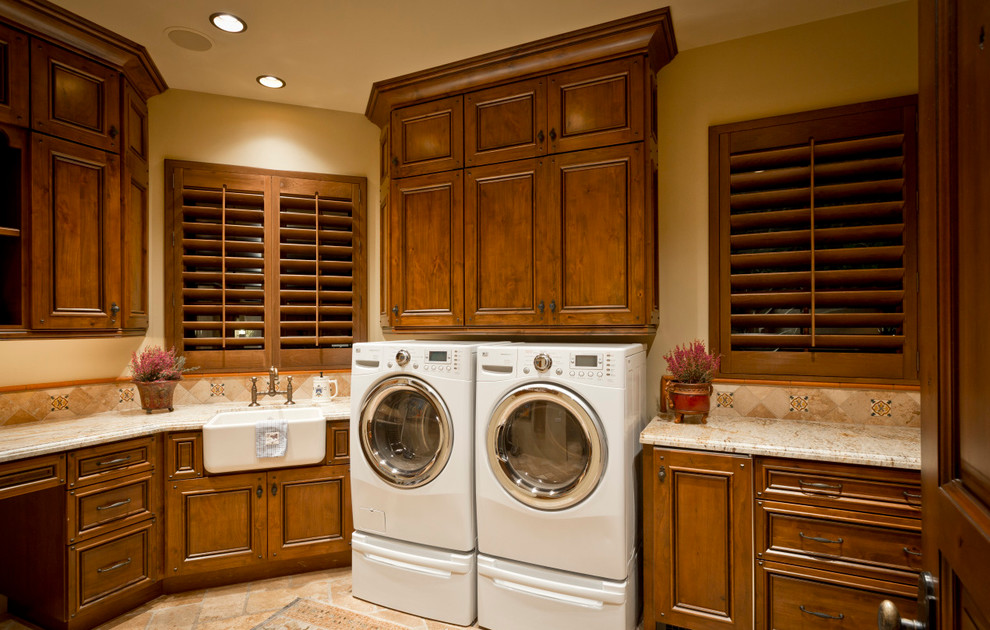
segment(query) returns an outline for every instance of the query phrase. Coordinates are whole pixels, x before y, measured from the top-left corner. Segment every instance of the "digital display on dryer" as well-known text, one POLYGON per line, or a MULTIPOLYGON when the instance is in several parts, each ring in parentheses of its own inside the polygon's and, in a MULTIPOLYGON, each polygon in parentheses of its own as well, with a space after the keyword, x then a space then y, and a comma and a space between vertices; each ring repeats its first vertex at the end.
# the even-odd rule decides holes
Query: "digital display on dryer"
POLYGON ((434 351, 432 350, 428 352, 428 362, 447 362, 448 358, 448 351, 434 351))
POLYGON ((598 355, 574 355, 574 366, 581 368, 595 368, 599 367, 598 362, 598 355))

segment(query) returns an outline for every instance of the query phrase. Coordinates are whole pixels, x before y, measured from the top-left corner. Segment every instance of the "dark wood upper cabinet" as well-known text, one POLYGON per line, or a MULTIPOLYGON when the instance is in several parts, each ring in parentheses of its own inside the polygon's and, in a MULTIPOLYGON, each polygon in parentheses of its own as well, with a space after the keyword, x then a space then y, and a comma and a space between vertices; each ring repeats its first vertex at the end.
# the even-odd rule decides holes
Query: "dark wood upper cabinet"
POLYGON ((124 121, 122 143, 124 148, 122 182, 121 244, 122 254, 122 280, 121 327, 144 329, 148 327, 148 279, 149 273, 148 260, 149 238, 148 212, 149 204, 148 129, 148 114, 146 104, 129 83, 125 83, 123 107, 124 121))
POLYGON ((31 46, 32 128, 38 131, 109 151, 117 151, 120 132, 120 74, 116 70, 83 56, 35 38, 31 46))
POLYGON ((538 78, 490 88, 465 95, 465 164, 470 166, 535 157, 546 154, 548 145, 547 139, 546 78, 538 78))
POLYGON ((20 32, 0 24, 0 122, 26 127, 29 117, 29 43, 28 36, 20 32))
POLYGON ((644 140, 644 117, 648 106, 644 91, 643 57, 631 57, 551 75, 549 79, 548 105, 549 109, 549 139, 551 152, 563 152, 644 140))
POLYGON ((463 99, 459 96, 398 109, 392 113, 391 140, 393 177, 399 178, 460 168, 463 164, 463 99))
POLYGON ((36 135, 32 147, 32 284, 33 304, 31 327, 47 329, 114 329, 119 327, 118 316, 121 301, 120 286, 120 161, 117 155, 63 140, 36 135))

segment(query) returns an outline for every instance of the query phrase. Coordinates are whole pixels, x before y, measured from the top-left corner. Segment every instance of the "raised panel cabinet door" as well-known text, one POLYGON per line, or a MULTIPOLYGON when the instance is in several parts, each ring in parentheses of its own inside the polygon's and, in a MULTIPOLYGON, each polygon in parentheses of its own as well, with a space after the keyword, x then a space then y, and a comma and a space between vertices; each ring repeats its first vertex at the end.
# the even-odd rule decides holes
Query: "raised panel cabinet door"
POLYGON ((29 74, 29 36, 0 24, 0 122, 26 127, 29 119, 29 101, 30 97, 29 74))
POLYGON ((401 108, 391 112, 391 174, 394 179, 461 168, 463 164, 463 97, 457 96, 401 108))
POLYGON ((642 57, 629 57, 550 75, 548 93, 548 115, 550 152, 557 153, 644 140, 644 116, 648 106, 644 92, 644 65, 642 57))
POLYGON ((463 325, 463 229, 462 176, 460 170, 444 173, 394 180, 392 186, 388 232, 390 256, 389 267, 391 311, 395 327, 450 327, 463 325))
POLYGON ((124 145, 123 173, 121 242, 122 254, 122 280, 121 327, 131 329, 146 329, 148 325, 148 292, 149 276, 148 259, 149 237, 149 177, 147 145, 148 125, 146 104, 129 84, 125 84, 124 95, 124 134, 122 138, 124 145))
POLYGON ((348 551, 352 528, 351 521, 349 474, 346 466, 321 466, 298 469, 289 469, 268 472, 268 557, 273 560, 297 559, 348 551))
POLYGON ((642 142, 628 145, 550 156, 550 210, 558 214, 550 223, 546 234, 547 246, 543 261, 559 264, 559 278, 550 305, 551 315, 559 325, 580 326, 647 326, 647 228, 643 174, 644 167, 642 142))
POLYGON ((540 156, 547 152, 547 134, 546 78, 538 78, 495 87, 470 93, 465 96, 464 140, 466 167, 540 156))
POLYGON ((647 514, 647 535, 652 538, 652 544, 647 546, 647 606, 652 602, 647 619, 698 630, 747 629, 753 626, 752 594, 753 590, 752 465, 748 456, 653 448, 646 489, 652 493, 652 514, 647 514))
POLYGON ((166 573, 170 576, 179 576, 211 571, 247 567, 264 561, 266 555, 267 487, 265 474, 246 473, 172 482, 166 482, 165 503, 166 525, 166 573))
POLYGON ((117 151, 120 132, 120 73, 93 60, 38 39, 31 39, 31 103, 32 129, 108 151, 117 151))
POLYGON ((556 272, 556 261, 547 256, 546 227, 547 217, 545 160, 530 159, 466 169, 464 226, 465 238, 465 307, 468 326, 540 326, 548 323, 553 278, 556 272))
POLYGON ((121 262, 120 173, 120 157, 110 153, 58 139, 35 134, 32 140, 32 329, 75 329, 90 330, 119 328, 121 262))

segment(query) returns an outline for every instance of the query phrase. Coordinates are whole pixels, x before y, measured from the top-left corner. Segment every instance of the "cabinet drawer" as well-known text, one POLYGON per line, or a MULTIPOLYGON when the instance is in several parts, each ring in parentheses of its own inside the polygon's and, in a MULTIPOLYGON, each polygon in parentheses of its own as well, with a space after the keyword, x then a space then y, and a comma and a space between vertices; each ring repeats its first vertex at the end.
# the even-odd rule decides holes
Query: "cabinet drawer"
POLYGON ((921 570, 921 523, 916 519, 874 515, 821 508, 810 508, 760 501, 757 514, 758 544, 765 559, 792 563, 913 584, 917 584, 917 572, 921 570))
POLYGON ((917 603, 910 598, 887 592, 845 586, 780 574, 768 574, 767 579, 767 592, 764 624, 757 623, 757 627, 771 628, 775 630, 808 630, 820 628, 860 630, 876 627, 879 604, 886 599, 893 601, 904 618, 916 618, 917 603))
POLYGON ((147 474, 125 478, 106 485, 102 484, 68 492, 68 534, 70 543, 78 539, 91 537, 132 522, 140 521, 153 516, 157 502, 157 492, 158 484, 154 484, 152 474, 147 474))
POLYGON ((920 517, 921 501, 920 474, 915 471, 840 464, 759 458, 757 462, 757 498, 880 513, 920 517))
POLYGON ((156 541, 157 530, 155 521, 148 521, 140 525, 90 540, 70 547, 69 559, 70 583, 76 586, 70 590, 69 612, 74 615, 113 596, 121 596, 134 590, 147 586, 157 580, 159 572, 156 541))
POLYGON ((148 437, 73 451, 69 453, 69 488, 78 487, 142 472, 152 471, 154 467, 154 437, 148 437))
POLYGON ((43 490, 63 484, 65 480, 65 456, 61 454, 54 454, 0 464, 0 499, 4 499, 35 491, 43 490))

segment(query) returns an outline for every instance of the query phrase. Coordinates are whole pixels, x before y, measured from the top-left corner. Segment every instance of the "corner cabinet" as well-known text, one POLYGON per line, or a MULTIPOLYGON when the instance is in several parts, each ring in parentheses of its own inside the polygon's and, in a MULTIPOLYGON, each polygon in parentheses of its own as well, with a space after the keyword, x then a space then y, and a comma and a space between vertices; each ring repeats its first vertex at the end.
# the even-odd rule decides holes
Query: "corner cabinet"
POLYGON ((382 326, 388 331, 403 332, 575 334, 650 334, 657 325, 656 236, 656 73, 677 54, 668 12, 662 9, 375 84, 365 115, 382 128, 382 326))
POLYGON ((0 213, 0 337, 56 336, 139 334, 148 326, 148 208, 147 100, 167 87, 143 48, 53 6, 17 3, 0 7, 0 129, 5 137, 0 144, 0 193, 4 206, 0 213))

